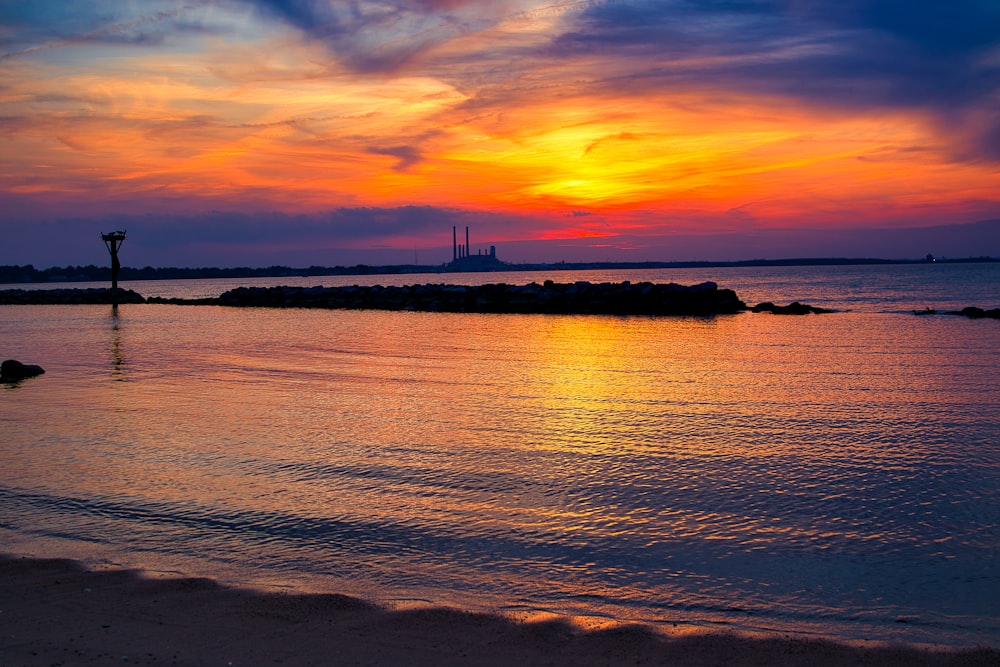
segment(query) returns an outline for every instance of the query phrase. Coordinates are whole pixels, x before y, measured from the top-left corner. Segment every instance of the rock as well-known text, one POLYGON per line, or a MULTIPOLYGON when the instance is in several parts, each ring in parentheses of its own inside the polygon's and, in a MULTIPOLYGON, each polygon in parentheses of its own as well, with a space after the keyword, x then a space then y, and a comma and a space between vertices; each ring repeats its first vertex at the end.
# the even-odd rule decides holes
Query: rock
POLYGON ((22 362, 12 359, 4 360, 0 366, 0 382, 17 382, 21 380, 43 374, 46 371, 37 365, 23 364, 22 362))
POLYGON ((987 310, 978 307, 968 306, 959 311, 949 311, 949 314, 962 316, 975 319, 985 318, 996 319, 1000 319, 1000 309, 995 309, 987 310))
MULTIPOLYGON (((0 304, 7 305, 44 305, 111 304, 113 300, 111 290, 103 288, 54 288, 30 290, 16 289, 0 290, 0 304)), ((117 293, 117 300, 118 304, 135 303, 144 303, 145 299, 137 293, 131 290, 119 289, 117 293)))
POLYGON ((835 311, 812 306, 795 301, 787 306, 778 306, 771 302, 765 302, 758 304, 751 309, 754 313, 765 312, 781 315, 794 315, 817 314, 830 313, 835 311))

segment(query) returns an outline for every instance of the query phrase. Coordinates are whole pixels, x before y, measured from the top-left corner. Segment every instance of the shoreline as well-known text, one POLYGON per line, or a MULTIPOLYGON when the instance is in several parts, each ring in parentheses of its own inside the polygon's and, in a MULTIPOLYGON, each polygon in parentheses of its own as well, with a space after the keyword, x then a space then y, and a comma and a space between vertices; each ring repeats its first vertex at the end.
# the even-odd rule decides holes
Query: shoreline
POLYGON ((956 667, 996 665, 1000 660, 1000 648, 930 649, 899 645, 853 646, 817 639, 742 636, 734 633, 662 633, 641 625, 623 625, 601 630, 585 630, 564 620, 522 622, 496 615, 441 608, 389 610, 343 594, 277 593, 225 586, 206 578, 150 578, 133 569, 90 570, 75 560, 30 558, 0 553, 0 651, 5 665, 75 664, 206 665, 316 665, 339 664, 366 665, 736 665, 821 666, 858 665, 911 667, 947 665, 956 667))
MULTIPOLYGON (((119 267, 119 279, 125 281, 305 277, 392 275, 439 275, 473 273, 547 272, 560 271, 698 269, 709 268, 758 268, 957 264, 1000 262, 1000 257, 980 256, 960 258, 849 258, 813 257, 778 259, 754 259, 730 261, 697 260, 663 261, 532 262, 528 263, 491 262, 484 268, 468 268, 445 264, 407 264, 291 267, 287 266, 249 267, 119 267)), ((72 266, 35 269, 33 265, 2 265, 0 269, 0 284, 13 284, 109 281, 111 273, 109 266, 72 266)))

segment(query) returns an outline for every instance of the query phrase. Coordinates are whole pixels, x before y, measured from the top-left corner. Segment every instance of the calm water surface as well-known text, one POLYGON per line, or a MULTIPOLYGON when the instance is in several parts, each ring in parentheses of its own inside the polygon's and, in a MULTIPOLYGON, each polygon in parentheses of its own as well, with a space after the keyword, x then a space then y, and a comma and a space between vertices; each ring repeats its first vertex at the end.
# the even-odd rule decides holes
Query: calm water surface
MULTIPOLYGON (((971 305, 987 308, 1000 306, 1000 263, 939 264, 935 263, 874 266, 788 267, 670 269, 636 270, 506 272, 452 274, 444 273, 356 276, 327 276, 244 279, 135 281, 122 283, 122 287, 134 290, 145 296, 196 298, 215 297, 227 290, 242 286, 292 285, 296 286, 399 285, 433 283, 468 284, 505 283, 519 285, 551 279, 565 284, 581 280, 595 282, 646 281, 689 285, 707 281, 716 282, 720 287, 733 289, 749 306, 766 300, 784 304, 795 300, 819 306, 861 312, 907 312, 928 307, 940 310, 959 309, 971 305)), ((52 283, 32 285, 0 285, 4 288, 108 287, 106 283, 52 283)))
MULTIPOLYGON (((752 313, 708 319, 490 315, 124 305, 114 317, 107 306, 0 306, 2 355, 45 366, 45 376, 0 389, 0 540, 3 550, 209 576, 260 586, 348 592, 396 605, 445 604, 524 615, 569 614, 589 620, 638 620, 673 627, 820 633, 840 639, 998 645, 1000 631, 1000 396, 1000 326, 996 321, 906 314, 912 307, 1000 306, 1000 285, 994 265, 803 269, 795 290, 795 269, 617 275, 454 276, 341 278, 341 283, 492 282, 593 279, 695 282, 712 278, 750 302, 799 300, 849 311, 826 316, 784 317, 752 313)), ((190 296, 229 288, 223 280, 127 284, 145 295, 190 296)))

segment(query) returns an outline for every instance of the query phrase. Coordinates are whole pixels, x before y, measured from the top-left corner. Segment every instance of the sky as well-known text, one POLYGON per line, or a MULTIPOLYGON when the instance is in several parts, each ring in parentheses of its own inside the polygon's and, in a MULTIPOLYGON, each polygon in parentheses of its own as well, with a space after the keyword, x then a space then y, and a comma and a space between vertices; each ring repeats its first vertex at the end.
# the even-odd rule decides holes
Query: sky
POLYGON ((99 232, 128 230, 121 255, 124 266, 292 266, 446 262, 452 258, 452 227, 469 227, 473 253, 492 244, 506 261, 653 261, 815 257, 1000 256, 1000 3, 995 0, 795 0, 531 1, 401 0, 334 2, 330 0, 0 0, 0 264, 59 266, 107 263, 99 232))

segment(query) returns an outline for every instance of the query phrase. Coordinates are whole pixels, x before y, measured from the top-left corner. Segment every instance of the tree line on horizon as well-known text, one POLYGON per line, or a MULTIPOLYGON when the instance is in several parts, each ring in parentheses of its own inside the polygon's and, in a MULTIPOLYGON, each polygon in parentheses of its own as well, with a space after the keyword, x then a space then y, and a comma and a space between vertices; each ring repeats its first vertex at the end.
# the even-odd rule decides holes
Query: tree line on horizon
MULTIPOLYGON (((450 271, 447 265, 420 265, 412 264, 375 266, 361 264, 350 266, 313 266, 301 268, 283 266, 222 268, 216 267, 185 268, 181 267, 120 267, 119 281, 190 279, 258 278, 421 273, 441 273, 450 271)), ((527 271, 553 269, 572 270, 593 270, 623 268, 641 269, 652 268, 680 268, 827 265, 904 264, 937 262, 952 263, 996 262, 1000 259, 987 256, 941 259, 929 255, 920 259, 832 258, 760 259, 720 262, 705 261, 647 262, 605 262, 506 264, 504 269, 511 271, 527 271)), ((56 267, 41 269, 29 265, 0 265, 0 284, 68 282, 103 282, 111 280, 111 267, 95 265, 56 267)))
MULTIPOLYGON (((345 275, 402 272, 408 267, 377 267, 365 265, 357 265, 349 267, 328 267, 312 266, 305 268, 292 268, 287 266, 218 268, 214 267, 189 268, 173 267, 156 268, 152 267, 135 268, 122 266, 119 271, 119 281, 140 280, 276 277, 288 277, 318 275, 345 275)), ((22 266, 12 265, 0 265, 0 283, 90 282, 111 281, 111 267, 94 265, 57 267, 37 269, 31 264, 22 266)), ((425 271, 430 267, 419 267, 425 271)))
MULTIPOLYGON (((422 271, 428 271, 433 267, 397 266, 370 266, 365 263, 352 266, 312 266, 298 269, 286 266, 251 267, 243 266, 229 268, 207 267, 194 268, 168 267, 155 268, 147 266, 140 269, 124 266, 119 269, 118 280, 187 280, 199 278, 280 278, 288 276, 357 275, 381 273, 402 273, 411 268, 418 268, 422 271)), ((102 282, 111 280, 111 267, 94 265, 55 267, 44 269, 37 269, 29 263, 22 266, 0 265, 0 283, 102 282)))

